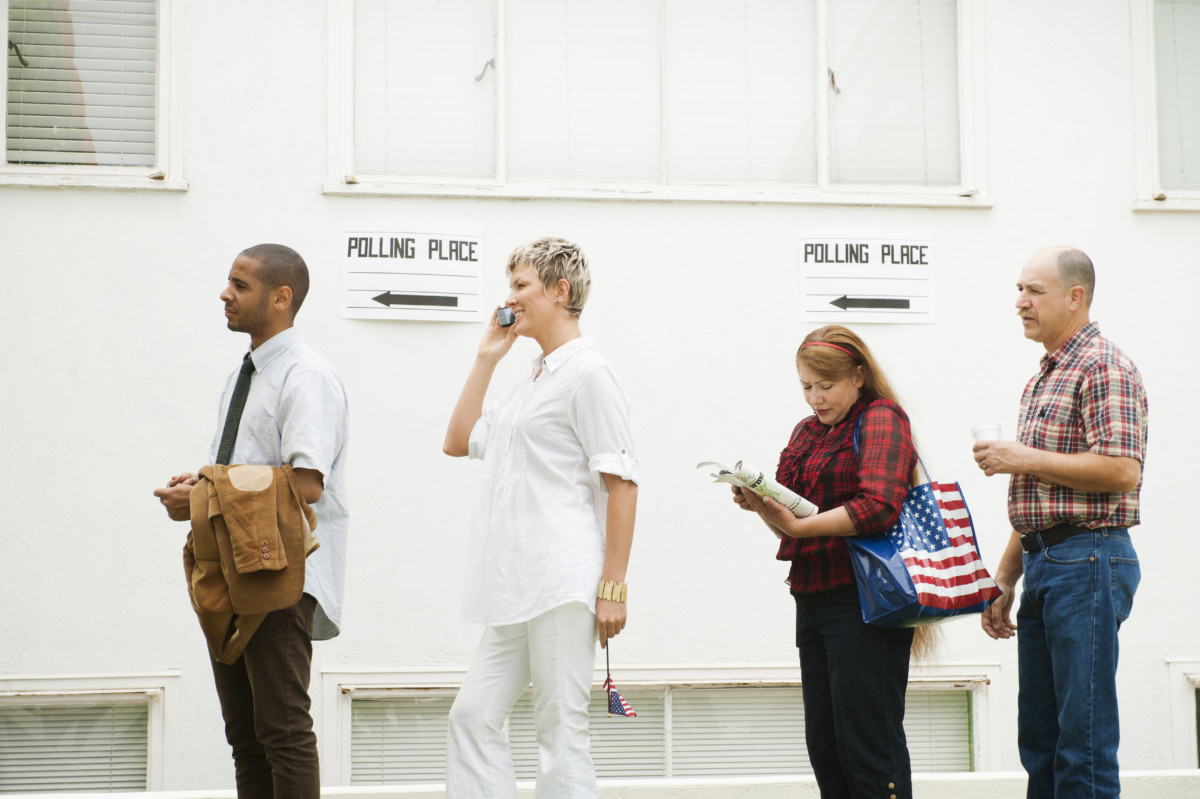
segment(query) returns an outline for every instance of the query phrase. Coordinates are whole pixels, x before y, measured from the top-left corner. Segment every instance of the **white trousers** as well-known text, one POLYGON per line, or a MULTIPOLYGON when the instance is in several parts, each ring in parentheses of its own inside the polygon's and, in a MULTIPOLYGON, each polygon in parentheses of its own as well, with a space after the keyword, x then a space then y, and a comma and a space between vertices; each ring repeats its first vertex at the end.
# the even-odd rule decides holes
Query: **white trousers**
POLYGON ((531 681, 533 685, 534 717, 539 754, 535 799, 596 799, 597 785, 590 753, 588 714, 597 638, 595 615, 586 605, 572 601, 526 622, 485 628, 473 661, 449 715, 446 799, 516 799, 516 780, 504 725, 514 705, 531 681))

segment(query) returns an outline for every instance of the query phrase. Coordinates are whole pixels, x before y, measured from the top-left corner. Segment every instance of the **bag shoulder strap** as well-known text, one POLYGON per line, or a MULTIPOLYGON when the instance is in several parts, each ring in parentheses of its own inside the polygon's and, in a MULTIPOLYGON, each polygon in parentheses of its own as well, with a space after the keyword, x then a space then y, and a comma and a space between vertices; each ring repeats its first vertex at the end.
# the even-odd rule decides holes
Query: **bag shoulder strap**
MULTIPOLYGON (((860 430, 863 419, 869 407, 857 418, 853 432, 853 445, 856 456, 860 455, 860 430)), ((931 483, 932 479, 925 465, 918 452, 916 452, 918 462, 925 477, 925 483, 931 483)))

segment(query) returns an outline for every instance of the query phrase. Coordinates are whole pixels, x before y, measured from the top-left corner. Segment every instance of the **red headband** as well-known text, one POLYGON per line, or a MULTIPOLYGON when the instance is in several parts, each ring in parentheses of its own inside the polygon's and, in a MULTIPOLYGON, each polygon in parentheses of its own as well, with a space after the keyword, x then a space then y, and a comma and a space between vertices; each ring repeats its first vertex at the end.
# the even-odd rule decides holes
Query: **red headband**
POLYGON ((812 346, 825 346, 837 349, 847 354, 857 362, 861 359, 853 352, 842 346, 827 342, 821 341, 802 342, 801 349, 812 346))

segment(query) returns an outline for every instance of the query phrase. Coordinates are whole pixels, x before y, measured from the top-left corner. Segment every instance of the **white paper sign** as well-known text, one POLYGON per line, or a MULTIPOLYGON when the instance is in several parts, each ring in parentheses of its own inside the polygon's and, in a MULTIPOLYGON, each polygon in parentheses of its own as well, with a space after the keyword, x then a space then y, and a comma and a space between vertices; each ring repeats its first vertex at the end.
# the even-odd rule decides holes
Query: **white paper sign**
POLYGON ((342 234, 341 249, 344 264, 342 316, 348 318, 472 322, 481 320, 482 256, 483 236, 472 234, 448 234, 384 231, 376 229, 349 229, 342 234))
POLYGON ((802 313, 806 324, 850 323, 934 323, 933 244, 928 236, 874 235, 834 235, 802 237, 799 244, 802 313))

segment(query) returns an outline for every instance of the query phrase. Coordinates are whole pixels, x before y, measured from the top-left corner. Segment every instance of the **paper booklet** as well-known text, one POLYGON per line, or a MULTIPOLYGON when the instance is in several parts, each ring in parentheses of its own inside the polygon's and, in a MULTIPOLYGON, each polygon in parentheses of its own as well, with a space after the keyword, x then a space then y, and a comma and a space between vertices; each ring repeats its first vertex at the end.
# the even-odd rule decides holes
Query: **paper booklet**
POLYGON ((709 467, 716 467, 719 471, 713 475, 715 482, 736 485, 752 491, 760 496, 767 496, 784 505, 798 518, 810 516, 819 510, 809 501, 764 475, 761 471, 745 466, 739 460, 733 469, 729 469, 716 462, 700 462, 696 468, 709 467))

